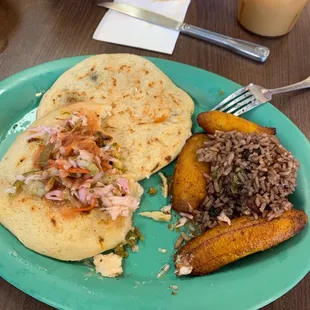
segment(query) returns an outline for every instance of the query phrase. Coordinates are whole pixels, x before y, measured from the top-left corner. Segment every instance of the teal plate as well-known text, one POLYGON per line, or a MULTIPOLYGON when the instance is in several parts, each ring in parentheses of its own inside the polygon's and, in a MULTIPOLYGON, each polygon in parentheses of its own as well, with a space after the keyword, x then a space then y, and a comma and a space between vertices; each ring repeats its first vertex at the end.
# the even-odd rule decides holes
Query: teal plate
MULTIPOLYGON (((285 293, 300 281, 309 272, 310 260, 309 250, 310 236, 308 226, 296 237, 272 249, 246 258, 228 266, 209 276, 192 278, 178 278, 173 274, 172 249, 178 234, 167 230, 167 223, 157 222, 135 215, 135 222, 145 236, 145 241, 140 243, 140 252, 131 254, 124 264, 125 274, 121 279, 109 279, 98 276, 89 263, 77 263, 63 262, 42 256, 27 249, 9 232, 4 227, 0 226, 0 273, 2 277, 18 288, 30 295, 48 304, 61 309, 171 309, 228 309, 233 310, 256 309, 271 302, 285 293), (171 271, 163 278, 157 279, 156 274, 165 263, 171 264, 171 271), (172 296, 170 286, 176 284, 179 288, 177 296, 172 296), (157 252, 159 247, 169 249, 166 254, 157 252)), ((26 70, 6 79, 0 83, 0 157, 4 154, 19 132, 23 131, 34 119, 36 108, 43 94, 62 73, 86 57, 74 57, 46 63, 26 70)), ((200 131, 195 119, 199 112, 208 110, 230 93, 239 88, 240 85, 212 73, 182 64, 158 59, 149 58, 180 87, 190 94, 195 102, 195 110, 193 132, 200 131)), ((292 151, 302 165, 298 175, 298 186, 291 200, 296 206, 310 214, 310 163, 309 159, 310 151, 309 142, 291 121, 269 103, 248 113, 246 117, 260 124, 277 128, 278 136, 285 147, 292 151)), ((168 203, 159 193, 154 198, 145 193, 142 199, 140 211, 157 210, 168 203)), ((141 183, 145 189, 154 186, 159 189, 159 178, 157 174, 141 183)), ((167 174, 172 174, 174 163, 162 170, 167 174)))

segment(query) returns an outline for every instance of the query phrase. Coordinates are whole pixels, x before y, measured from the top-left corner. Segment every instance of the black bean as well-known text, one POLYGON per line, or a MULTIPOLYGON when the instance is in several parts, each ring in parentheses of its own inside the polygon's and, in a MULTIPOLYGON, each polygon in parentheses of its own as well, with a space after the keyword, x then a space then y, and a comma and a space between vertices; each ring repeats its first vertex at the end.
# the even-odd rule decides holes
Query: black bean
POLYGON ((242 157, 247 160, 248 160, 251 154, 251 153, 247 148, 244 152, 243 150, 242 157))

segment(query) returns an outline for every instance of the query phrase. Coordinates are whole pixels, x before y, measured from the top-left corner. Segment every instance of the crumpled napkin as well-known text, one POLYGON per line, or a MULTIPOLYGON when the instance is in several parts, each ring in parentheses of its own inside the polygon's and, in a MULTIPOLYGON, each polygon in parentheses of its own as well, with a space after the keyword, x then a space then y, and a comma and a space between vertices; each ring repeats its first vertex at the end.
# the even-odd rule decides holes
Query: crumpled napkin
MULTIPOLYGON (((180 32, 150 24, 141 20, 110 10, 104 15, 93 36, 93 39, 122 45, 140 48, 168 54, 172 54, 180 32)), ((114 2, 129 4, 161 14, 179 21, 184 21, 185 16, 191 0, 115 0, 114 2)), ((103 9, 99 7, 96 9, 103 9)))

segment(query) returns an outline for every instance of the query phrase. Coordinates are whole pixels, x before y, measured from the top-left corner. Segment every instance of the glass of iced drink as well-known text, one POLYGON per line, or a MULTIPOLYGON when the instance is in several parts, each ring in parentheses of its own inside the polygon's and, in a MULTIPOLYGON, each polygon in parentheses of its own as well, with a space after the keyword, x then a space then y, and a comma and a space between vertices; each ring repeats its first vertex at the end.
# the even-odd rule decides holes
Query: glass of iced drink
POLYGON ((307 0, 238 0, 238 20, 241 25, 248 30, 253 33, 264 36, 273 37, 281 36, 289 33, 295 24, 307 2, 307 0))

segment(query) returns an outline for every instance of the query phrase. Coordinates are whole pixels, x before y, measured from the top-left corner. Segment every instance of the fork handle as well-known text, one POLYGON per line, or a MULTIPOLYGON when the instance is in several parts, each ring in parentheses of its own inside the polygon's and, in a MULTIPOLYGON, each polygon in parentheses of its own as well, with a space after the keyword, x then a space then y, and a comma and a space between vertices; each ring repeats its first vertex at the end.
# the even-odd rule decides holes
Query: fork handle
POLYGON ((310 88, 310 75, 308 78, 300 82, 290 85, 278 88, 268 90, 268 91, 271 95, 276 94, 292 91, 297 90, 308 88, 310 88))
POLYGON ((257 61, 261 62, 265 62, 269 56, 270 50, 266 47, 257 44, 242 40, 234 38, 210 31, 194 26, 185 23, 184 22, 179 30, 183 33, 195 37, 214 44, 223 47, 232 51, 238 54, 257 61))

